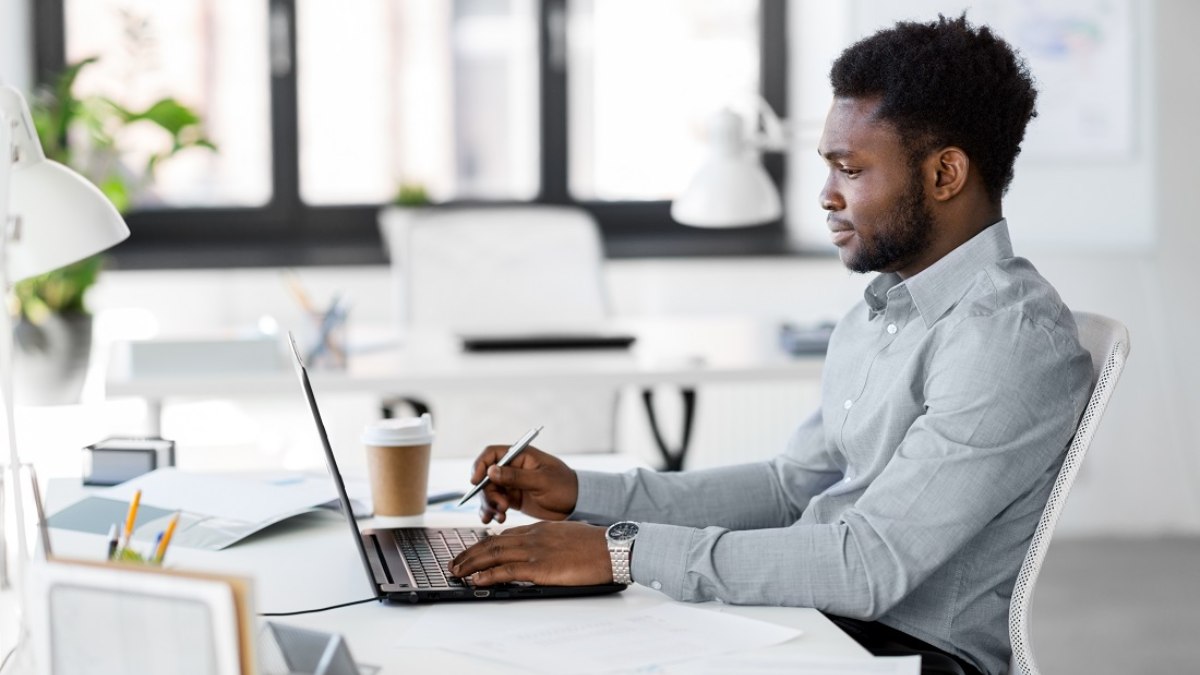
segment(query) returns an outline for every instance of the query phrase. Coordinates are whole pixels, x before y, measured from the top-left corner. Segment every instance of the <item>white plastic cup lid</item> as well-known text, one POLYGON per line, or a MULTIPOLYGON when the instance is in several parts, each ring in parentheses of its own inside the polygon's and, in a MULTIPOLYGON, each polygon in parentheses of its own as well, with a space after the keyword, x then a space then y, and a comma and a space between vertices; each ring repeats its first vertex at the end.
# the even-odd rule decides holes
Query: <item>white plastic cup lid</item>
POLYGON ((434 432, 430 413, 425 413, 419 418, 399 418, 379 420, 366 426, 362 434, 361 441, 366 445, 378 447, 408 446, 430 444, 434 441, 434 432))

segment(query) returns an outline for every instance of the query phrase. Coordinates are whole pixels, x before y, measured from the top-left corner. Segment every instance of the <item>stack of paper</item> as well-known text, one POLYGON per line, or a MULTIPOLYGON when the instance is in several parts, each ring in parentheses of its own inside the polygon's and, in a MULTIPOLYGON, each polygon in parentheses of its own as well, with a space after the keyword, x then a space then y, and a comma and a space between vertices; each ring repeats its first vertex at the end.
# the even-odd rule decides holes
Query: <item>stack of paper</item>
POLYGON ((182 512, 172 545, 213 550, 225 548, 266 527, 297 515, 317 510, 337 498, 333 483, 327 475, 277 474, 260 478, 186 472, 165 468, 138 477, 114 487, 98 491, 50 516, 47 523, 52 527, 105 535, 111 524, 123 522, 129 502, 137 490, 142 490, 141 505, 133 537, 134 541, 151 543, 177 509, 182 512))

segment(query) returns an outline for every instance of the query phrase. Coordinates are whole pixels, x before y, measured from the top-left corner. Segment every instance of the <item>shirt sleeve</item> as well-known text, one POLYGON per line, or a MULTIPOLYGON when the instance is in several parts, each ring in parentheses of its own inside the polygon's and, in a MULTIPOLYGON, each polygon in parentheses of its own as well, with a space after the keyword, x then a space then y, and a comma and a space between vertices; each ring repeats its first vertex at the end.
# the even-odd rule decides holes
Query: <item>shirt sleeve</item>
MULTIPOLYGON (((830 523, 805 523, 747 531, 713 523, 701 528, 666 524, 644 524, 633 549, 632 578, 681 600, 813 607, 845 616, 876 619, 901 600, 1032 486, 1059 460, 1084 407, 1091 376, 1091 362, 1074 337, 1036 327, 1017 311, 994 316, 972 317, 958 324, 932 361, 924 383, 925 413, 916 419, 888 464, 855 504, 830 523)), ((744 492, 742 511, 762 502, 763 487, 744 492)))
POLYGON ((665 473, 641 469, 622 474, 578 471, 579 491, 574 519, 603 523, 625 520, 645 521, 694 527, 713 525, 734 529, 752 529, 783 526, 795 521, 813 496, 842 477, 841 469, 828 451, 819 410, 791 435, 786 452, 771 461, 677 473, 665 473))

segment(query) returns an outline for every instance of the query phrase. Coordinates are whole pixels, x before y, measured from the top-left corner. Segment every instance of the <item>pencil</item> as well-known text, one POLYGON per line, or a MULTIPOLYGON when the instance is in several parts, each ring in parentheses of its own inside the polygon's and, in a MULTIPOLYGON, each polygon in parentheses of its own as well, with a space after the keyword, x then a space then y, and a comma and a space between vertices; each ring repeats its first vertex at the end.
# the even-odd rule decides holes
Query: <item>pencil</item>
POLYGON ((159 542, 152 561, 157 564, 161 564, 178 523, 180 512, 176 511, 169 523, 159 542))
POLYGON ((311 316, 319 316, 321 313, 312 301, 294 272, 289 270, 284 273, 285 282, 293 296, 304 311, 311 316))
POLYGON ((153 544, 148 551, 147 555, 145 556, 146 562, 155 563, 157 559, 157 553, 164 535, 164 531, 160 531, 157 535, 153 544))
POLYGON ((141 489, 135 490, 135 492, 130 504, 124 530, 124 546, 128 547, 130 543, 140 501, 142 493, 141 489))

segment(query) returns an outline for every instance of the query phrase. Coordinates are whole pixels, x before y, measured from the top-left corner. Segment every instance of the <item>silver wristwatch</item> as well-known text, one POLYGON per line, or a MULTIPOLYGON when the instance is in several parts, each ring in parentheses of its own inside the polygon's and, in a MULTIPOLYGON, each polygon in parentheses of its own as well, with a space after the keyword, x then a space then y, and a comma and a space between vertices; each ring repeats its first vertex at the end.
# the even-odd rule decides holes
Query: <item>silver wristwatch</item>
POLYGON ((611 562, 613 579, 614 583, 627 585, 632 583, 631 570, 631 553, 634 542, 638 534, 639 527, 636 523, 628 521, 620 521, 609 526, 606 532, 607 543, 611 562))

